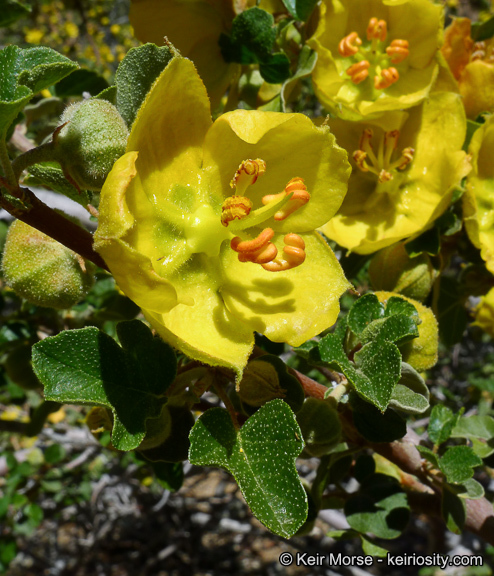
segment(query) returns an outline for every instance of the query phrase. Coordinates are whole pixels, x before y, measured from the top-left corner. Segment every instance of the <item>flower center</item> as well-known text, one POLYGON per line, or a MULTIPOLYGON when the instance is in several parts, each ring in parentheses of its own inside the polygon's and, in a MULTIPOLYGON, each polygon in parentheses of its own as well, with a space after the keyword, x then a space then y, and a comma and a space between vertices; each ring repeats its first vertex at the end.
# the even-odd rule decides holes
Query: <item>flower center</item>
POLYGON ((377 176, 379 184, 393 179, 393 173, 397 170, 402 170, 413 161, 414 149, 409 147, 403 149, 399 158, 393 161, 394 152, 397 148, 399 135, 399 131, 395 130, 384 133, 379 140, 377 152, 375 152, 372 144, 373 136, 372 130, 367 128, 363 132, 359 144, 359 149, 353 153, 353 158, 360 170, 366 172, 371 172, 377 176))
POLYGON ((489 41, 481 41, 475 43, 473 47, 473 51, 470 58, 470 61, 481 60, 485 62, 490 64, 494 63, 494 44, 489 41))
POLYGON ((356 32, 352 32, 343 38, 338 45, 338 53, 345 58, 349 58, 352 63, 346 68, 346 73, 354 84, 359 84, 369 77, 373 77, 375 90, 384 90, 399 80, 399 72, 392 64, 397 65, 404 61, 409 55, 409 44, 407 40, 395 39, 388 44, 386 41, 387 37, 387 24, 385 20, 379 20, 373 16, 369 22, 366 33, 367 41, 363 41, 356 32))
POLYGON ((262 198, 263 207, 252 211, 253 204, 245 194, 249 186, 253 185, 266 170, 266 164, 262 159, 242 161, 230 184, 238 193, 226 199, 222 206, 221 224, 236 233, 242 233, 242 236, 235 236, 231 241, 230 246, 238 254, 239 262, 252 262, 260 265, 268 271, 282 271, 291 269, 302 264, 305 259, 305 243, 301 237, 292 233, 285 235, 284 240, 283 256, 278 256, 278 249, 272 241, 275 234, 272 228, 265 228, 255 238, 251 238, 245 230, 257 226, 272 217, 277 221, 284 220, 309 201, 310 196, 302 178, 296 177, 290 180, 283 191, 279 193, 266 195, 262 198))

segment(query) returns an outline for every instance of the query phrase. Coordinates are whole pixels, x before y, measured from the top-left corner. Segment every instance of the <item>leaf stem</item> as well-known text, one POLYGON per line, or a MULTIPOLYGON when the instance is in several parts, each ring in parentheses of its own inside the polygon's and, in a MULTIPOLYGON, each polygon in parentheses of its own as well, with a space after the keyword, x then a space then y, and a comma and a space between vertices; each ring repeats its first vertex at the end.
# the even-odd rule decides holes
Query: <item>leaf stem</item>
POLYGON ((26 207, 25 210, 15 206, 6 199, 0 197, 0 206, 17 218, 47 235, 103 269, 109 270, 102 257, 93 249, 93 238, 89 232, 77 224, 69 220, 39 200, 29 188, 21 188, 17 185, 11 186, 4 179, 0 177, 0 185, 4 185, 16 197, 22 200, 26 207))
POLYGON ((14 187, 18 185, 18 180, 16 179, 14 171, 9 156, 6 143, 5 136, 3 133, 0 137, 0 163, 3 169, 6 180, 9 185, 14 187))
POLYGON ((15 158, 12 163, 12 167, 16 178, 16 182, 18 182, 23 170, 32 165, 44 162, 57 161, 55 153, 54 142, 50 141, 27 151, 15 158))

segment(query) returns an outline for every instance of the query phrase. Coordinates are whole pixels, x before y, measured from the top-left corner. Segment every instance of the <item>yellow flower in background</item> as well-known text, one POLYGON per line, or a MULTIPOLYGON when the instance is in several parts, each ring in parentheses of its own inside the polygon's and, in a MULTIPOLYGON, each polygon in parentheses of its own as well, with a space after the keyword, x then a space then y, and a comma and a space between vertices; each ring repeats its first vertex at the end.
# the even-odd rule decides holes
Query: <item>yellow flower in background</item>
POLYGON ((494 288, 492 288, 486 295, 482 297, 479 304, 475 310, 475 320, 474 325, 478 326, 492 337, 494 338, 494 288))
POLYGON ((120 288, 143 309, 144 315, 162 337, 190 357, 212 364, 232 367, 240 376, 254 343, 253 331, 259 331, 274 341, 284 341, 296 346, 331 326, 337 319, 340 295, 350 286, 330 248, 314 230, 333 217, 345 195, 350 168, 345 152, 337 146, 327 127, 317 128, 305 115, 239 110, 225 114, 212 124, 207 93, 191 61, 179 57, 172 60, 159 78, 139 112, 128 141, 127 153, 116 162, 102 190, 99 223, 94 245, 106 261, 120 288))
POLYGON ((362 254, 369 254, 402 240, 421 233, 431 226, 436 218, 448 207, 454 188, 468 172, 469 166, 466 154, 461 150, 466 130, 465 116, 459 95, 452 92, 433 92, 425 103, 406 112, 396 112, 388 114, 383 121, 359 122, 349 122, 338 119, 329 120, 329 124, 340 145, 345 148, 352 159, 353 171, 349 181, 348 193, 338 214, 321 229, 325 235, 347 249, 362 254))
POLYGON ((494 116, 490 116, 485 123, 473 135, 469 148, 472 160, 472 170, 467 179, 466 191, 463 197, 463 205, 464 219, 467 232, 473 244, 481 250, 481 255, 484 260, 489 271, 494 274, 494 144, 494 116))
POLYGON ((453 74, 458 82, 459 88, 468 118, 475 119, 481 112, 494 112, 494 38, 476 43, 471 37, 471 21, 467 18, 456 18, 446 30, 442 52, 453 74))
POLYGON ((426 98, 438 72, 438 55, 443 21, 442 8, 428 0, 324 0, 320 6, 320 17, 317 30, 307 42, 319 55, 312 77, 315 92, 322 104, 335 114, 348 120, 358 120, 367 117, 375 118, 388 111, 407 108, 418 104, 426 98))

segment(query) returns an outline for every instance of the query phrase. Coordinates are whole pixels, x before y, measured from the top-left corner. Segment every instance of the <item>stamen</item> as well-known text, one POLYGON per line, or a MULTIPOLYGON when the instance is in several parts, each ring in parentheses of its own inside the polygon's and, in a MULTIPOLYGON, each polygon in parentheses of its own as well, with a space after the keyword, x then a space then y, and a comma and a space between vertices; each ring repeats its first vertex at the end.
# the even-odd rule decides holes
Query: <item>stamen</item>
POLYGON ((375 17, 370 19, 367 29, 367 39, 370 40, 375 39, 384 42, 386 38, 387 34, 387 24, 385 20, 379 20, 375 17))
POLYGON ((379 174, 378 178, 378 182, 381 183, 389 181, 393 178, 393 175, 388 171, 384 169, 382 169, 379 174))
POLYGON ((412 147, 408 147, 402 150, 402 155, 399 160, 396 161, 390 168, 396 168, 400 170, 404 170, 412 161, 414 156, 414 150, 412 147))
POLYGON ((356 32, 352 32, 343 38, 340 42, 338 46, 338 50, 341 56, 346 57, 354 55, 358 52, 359 48, 362 44, 362 41, 356 32))
POLYGON ((236 195, 229 197, 223 202, 222 209, 221 222, 223 226, 228 226, 229 222, 235 219, 243 219, 250 213, 253 205, 249 198, 242 196, 236 195))
POLYGON ((384 165, 385 167, 389 166, 393 152, 397 147, 399 135, 399 130, 394 130, 385 133, 385 148, 384 165))
POLYGON ((272 261, 277 255, 277 247, 270 241, 274 236, 274 231, 270 228, 266 228, 253 240, 242 241, 240 237, 237 236, 232 239, 230 245, 232 249, 238 253, 238 258, 240 262, 251 262, 260 264, 264 264, 272 261))
POLYGON ((346 74, 350 76, 353 83, 358 84, 365 80, 368 77, 370 64, 367 60, 363 60, 350 66, 346 71, 346 74))
POLYGON ((265 270, 273 272, 284 271, 299 266, 304 262, 306 257, 304 240, 298 235, 293 233, 285 235, 284 240, 285 245, 283 251, 284 259, 277 259, 261 265, 265 270))
POLYGON ((255 183, 258 177, 262 175, 266 170, 266 163, 261 159, 251 160, 253 159, 243 160, 230 183, 231 188, 236 188, 239 195, 244 194, 247 187, 255 183))
POLYGON ((364 172, 369 172, 370 168, 366 161, 367 155, 363 150, 357 150, 353 152, 353 158, 357 165, 357 166, 360 170, 364 172))
POLYGON ((393 67, 381 70, 381 75, 376 75, 374 78, 374 85, 376 89, 385 89, 389 87, 393 84, 399 79, 399 75, 398 71, 393 67))
POLYGON ((371 141, 373 136, 373 131, 368 128, 363 130, 359 143, 360 150, 364 151, 367 155, 372 164, 377 165, 379 160, 375 156, 371 141))
POLYGON ((401 62, 406 59, 409 55, 409 41, 400 39, 396 39, 391 42, 391 44, 386 48, 386 52, 391 59, 392 64, 397 64, 401 62))
POLYGON ((292 195, 288 203, 283 206, 283 208, 274 214, 274 218, 277 222, 285 219, 295 211, 307 203, 310 199, 310 195, 304 183, 303 179, 299 177, 295 177, 290 180, 282 193, 266 195, 262 198, 262 203, 266 205, 274 201, 278 201, 287 195, 292 193, 292 195))

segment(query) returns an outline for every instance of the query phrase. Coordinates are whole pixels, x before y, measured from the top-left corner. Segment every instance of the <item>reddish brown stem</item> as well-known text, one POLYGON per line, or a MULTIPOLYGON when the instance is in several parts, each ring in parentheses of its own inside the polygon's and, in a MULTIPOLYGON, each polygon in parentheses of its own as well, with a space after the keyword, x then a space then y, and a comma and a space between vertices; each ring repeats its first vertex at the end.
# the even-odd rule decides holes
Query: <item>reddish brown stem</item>
MULTIPOLYGON (((28 208, 23 211, 4 199, 0 199, 0 205, 11 214, 20 220, 44 233, 80 255, 84 258, 91 261, 101 268, 109 270, 102 257, 93 249, 93 241, 92 236, 87 230, 67 219, 38 199, 31 190, 25 188, 13 190, 9 186, 9 191, 22 199, 24 203, 28 208)), ((1 184, 6 185, 2 178, 1 184)))

